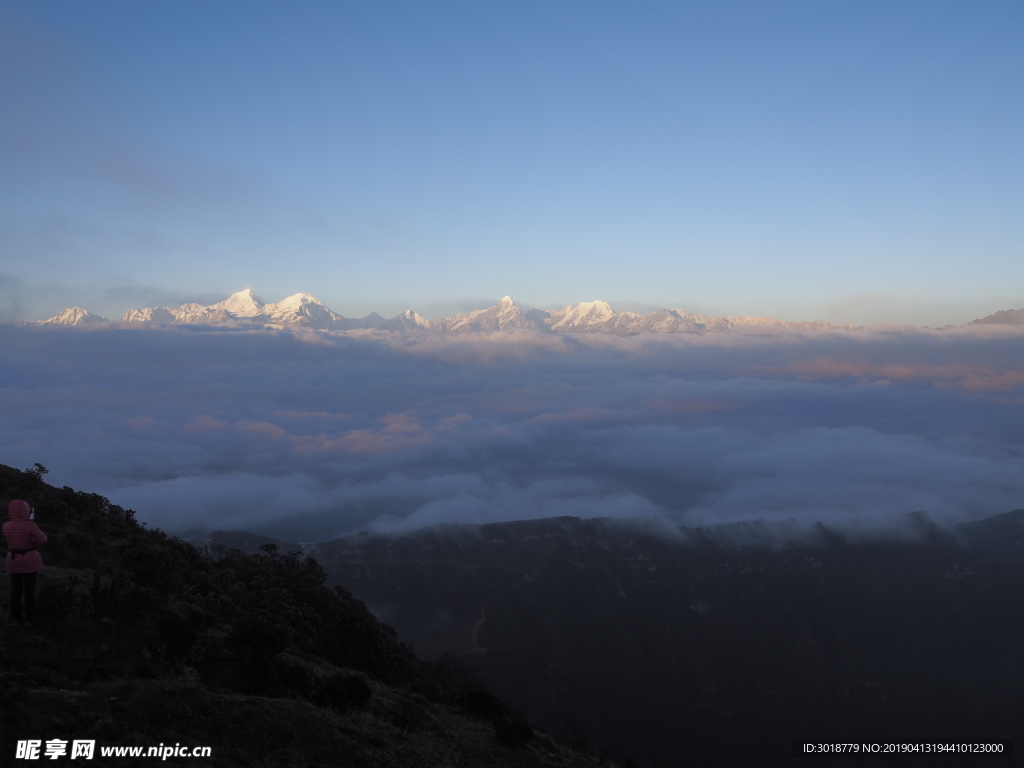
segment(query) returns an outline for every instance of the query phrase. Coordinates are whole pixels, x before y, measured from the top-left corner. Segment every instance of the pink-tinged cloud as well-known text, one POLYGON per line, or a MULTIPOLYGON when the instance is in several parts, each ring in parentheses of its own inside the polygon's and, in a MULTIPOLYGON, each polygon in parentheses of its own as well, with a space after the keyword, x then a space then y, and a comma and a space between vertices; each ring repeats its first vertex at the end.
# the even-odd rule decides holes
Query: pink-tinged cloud
POLYGON ((968 374, 964 379, 962 384, 965 389, 975 391, 1007 391, 1024 389, 1024 371, 1011 370, 1000 373, 978 372, 968 374))
POLYGON ((205 432, 222 431, 230 427, 229 423, 221 419, 217 419, 206 414, 202 414, 194 417, 185 424, 184 429, 193 432, 205 432))
POLYGON ((811 380, 834 378, 868 378, 892 380, 907 380, 920 379, 936 381, 962 380, 972 373, 972 369, 966 364, 930 365, 918 365, 889 362, 857 361, 822 358, 817 360, 795 362, 781 372, 788 371, 811 380))
POLYGON ((289 433, 282 427, 268 422, 241 420, 233 424, 234 428, 247 432, 252 435, 266 438, 274 440, 283 440, 290 437, 289 433))
POLYGON ((717 400, 705 398, 701 399, 661 399, 651 402, 651 407, 655 410, 673 414, 693 414, 732 411, 743 408, 744 404, 740 402, 717 400))

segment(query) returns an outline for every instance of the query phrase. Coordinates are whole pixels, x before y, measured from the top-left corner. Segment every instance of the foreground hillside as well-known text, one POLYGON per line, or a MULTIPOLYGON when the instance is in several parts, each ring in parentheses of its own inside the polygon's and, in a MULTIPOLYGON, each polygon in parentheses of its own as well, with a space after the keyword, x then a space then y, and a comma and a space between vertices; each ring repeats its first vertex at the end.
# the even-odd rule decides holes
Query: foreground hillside
POLYGON ((909 516, 904 539, 851 542, 822 528, 810 541, 787 543, 758 526, 675 532, 613 521, 566 518, 476 526, 444 526, 399 536, 357 535, 316 546, 316 555, 335 580, 342 581, 428 658, 453 653, 476 667, 488 684, 547 728, 633 758, 643 765, 707 764, 762 765, 788 762, 793 740, 938 739, 1007 739, 1024 732, 1024 510, 947 531, 940 531, 923 516, 909 516))
MULTIPOLYGON (((599 760, 558 744, 533 729, 504 704, 480 688, 464 669, 452 663, 428 664, 418 659, 343 588, 326 589, 323 569, 311 559, 268 546, 254 556, 223 550, 208 552, 125 520, 125 511, 100 496, 51 487, 38 476, 0 465, 0 504, 21 497, 36 507, 38 525, 49 535, 34 627, 13 627, 6 621, 9 585, 4 578, 1 596, 5 607, 0 646, 0 765, 29 764, 14 758, 17 740, 94 739, 98 765, 138 764, 130 758, 100 758, 102 746, 209 745, 213 755, 198 762, 212 766, 595 766, 599 760)), ((167 763, 197 762, 171 758, 167 763)))

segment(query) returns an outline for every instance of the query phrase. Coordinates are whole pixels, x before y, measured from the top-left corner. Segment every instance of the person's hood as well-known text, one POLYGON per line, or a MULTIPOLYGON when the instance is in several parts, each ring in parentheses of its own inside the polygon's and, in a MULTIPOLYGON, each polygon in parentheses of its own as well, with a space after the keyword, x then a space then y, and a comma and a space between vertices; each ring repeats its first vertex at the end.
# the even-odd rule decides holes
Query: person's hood
POLYGON ((28 503, 22 500, 12 500, 8 506, 8 515, 11 520, 28 520, 30 516, 30 507, 28 503))

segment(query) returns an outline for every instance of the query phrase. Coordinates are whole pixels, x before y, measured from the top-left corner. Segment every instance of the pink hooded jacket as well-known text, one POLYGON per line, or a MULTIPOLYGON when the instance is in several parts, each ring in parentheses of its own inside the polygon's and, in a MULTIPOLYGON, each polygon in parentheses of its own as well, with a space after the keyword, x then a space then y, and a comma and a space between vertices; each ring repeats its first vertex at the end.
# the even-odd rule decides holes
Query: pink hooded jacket
POLYGON ((42 558, 36 548, 47 543, 47 537, 29 518, 30 506, 24 500, 14 500, 9 503, 8 512, 10 520, 2 525, 2 533, 7 542, 6 569, 8 574, 27 574, 43 570, 42 558))

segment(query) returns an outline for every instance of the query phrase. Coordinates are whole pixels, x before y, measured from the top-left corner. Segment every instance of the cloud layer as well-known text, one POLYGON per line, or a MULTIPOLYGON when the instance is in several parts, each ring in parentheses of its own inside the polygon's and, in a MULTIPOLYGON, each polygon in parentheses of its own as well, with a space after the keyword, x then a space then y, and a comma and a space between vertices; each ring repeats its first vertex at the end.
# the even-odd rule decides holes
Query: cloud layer
POLYGON ((922 510, 947 523, 1024 507, 1024 334, 998 329, 946 332, 899 330, 665 337, 554 336, 533 332, 414 338, 369 331, 329 334, 201 329, 53 329, 0 326, 1 462, 20 466, 43 462, 56 483, 103 493, 152 524, 175 532, 195 528, 247 528, 295 540, 319 540, 366 528, 395 530, 441 522, 497 521, 557 515, 658 516, 690 525, 755 519, 820 521, 866 532, 898 526, 905 513, 922 510))

